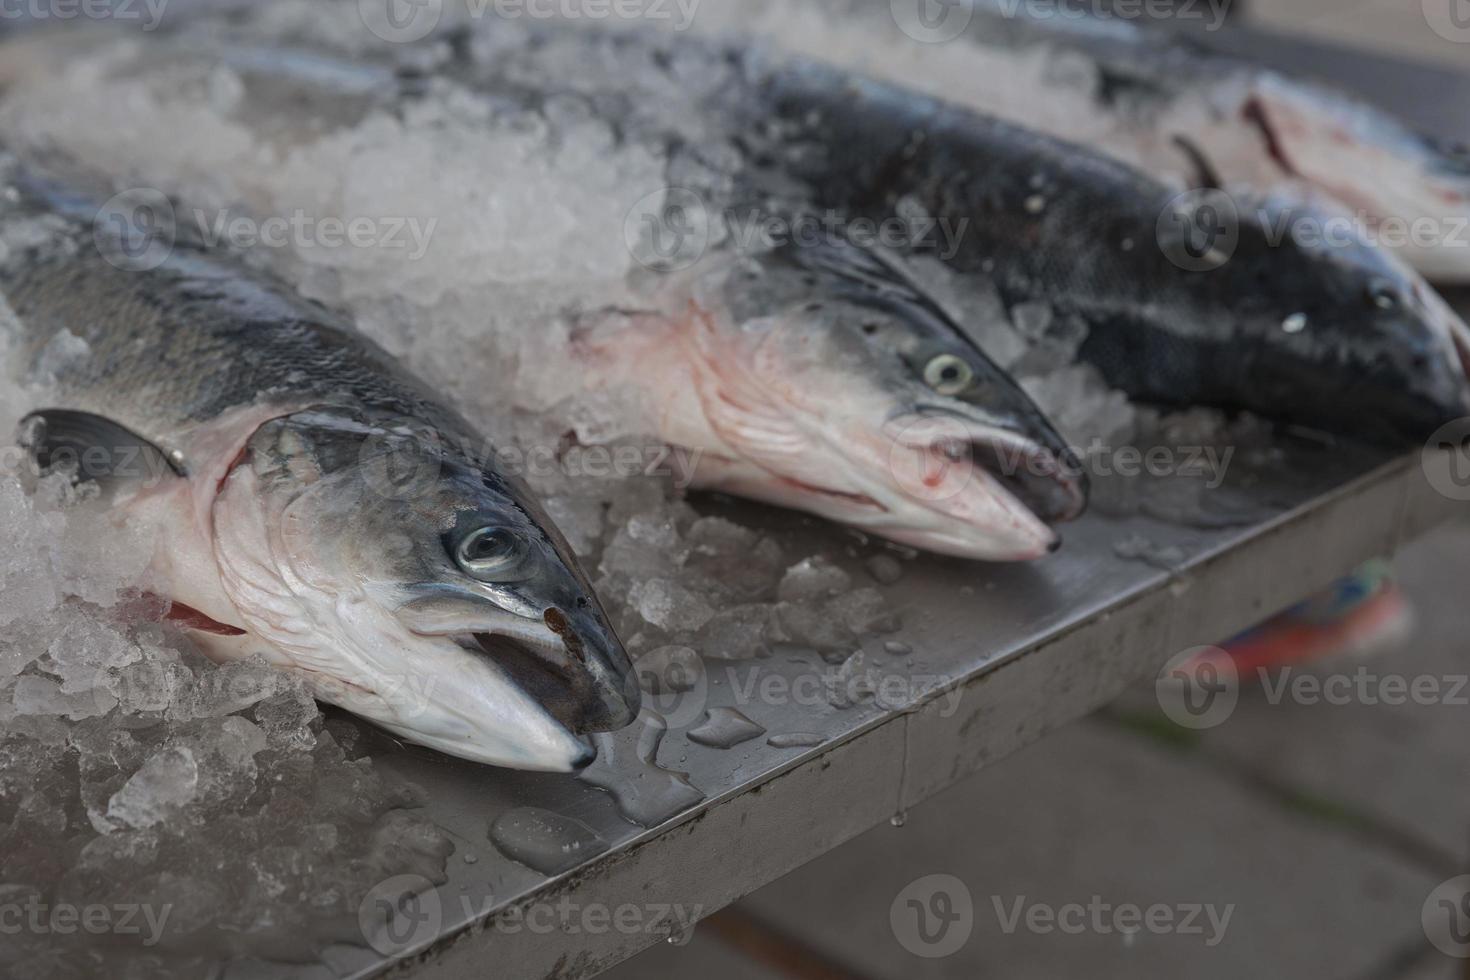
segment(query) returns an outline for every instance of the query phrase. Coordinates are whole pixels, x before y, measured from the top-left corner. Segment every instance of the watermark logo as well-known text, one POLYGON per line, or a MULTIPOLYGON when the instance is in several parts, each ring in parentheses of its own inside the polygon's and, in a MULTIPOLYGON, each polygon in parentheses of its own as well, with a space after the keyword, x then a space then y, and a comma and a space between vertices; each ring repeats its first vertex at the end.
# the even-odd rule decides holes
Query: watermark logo
POLYGON ((33 888, 21 885, 0 885, 0 937, 31 936, 72 936, 78 934, 98 936, 139 937, 142 947, 154 947, 162 938, 173 909, 173 904, 121 903, 110 904, 92 903, 79 905, 66 902, 47 903, 33 888))
POLYGON ((1435 491, 1448 499, 1458 501, 1470 501, 1470 417, 1463 417, 1444 424, 1427 442, 1421 454, 1421 465, 1426 478, 1435 491))
POLYGON ((950 500, 964 491, 974 478, 974 463, 970 449, 970 434, 965 424, 956 418, 940 415, 921 415, 897 419, 889 425, 890 447, 888 465, 890 473, 901 490, 913 498, 933 503, 950 500))
POLYGON ((640 199, 627 214, 624 224, 624 237, 628 250, 639 264, 658 272, 671 272, 689 268, 702 258, 712 241, 715 217, 702 195, 688 188, 670 187, 653 192, 640 199))
POLYGON ((1087 903, 1071 902, 1058 905, 1030 901, 1023 895, 1008 901, 999 896, 992 896, 991 901, 1002 934, 1011 935, 1021 930, 1038 935, 1121 935, 1126 939, 1141 932, 1157 935, 1201 936, 1206 947, 1213 948, 1223 941, 1235 908, 1234 904, 1219 906, 1204 903, 1154 904, 1143 906, 1133 903, 1114 903, 1094 894, 1087 903))
POLYGON ((1167 259, 1179 268, 1192 272, 1213 271, 1223 266, 1233 257, 1240 241, 1240 219, 1237 207, 1231 196, 1217 189, 1195 189, 1176 195, 1161 212, 1156 225, 1156 240, 1167 259))
POLYGON ((910 953, 923 958, 934 959, 950 956, 962 949, 968 941, 974 928, 974 906, 971 892, 962 880, 950 874, 933 874, 913 881, 896 896, 890 908, 890 925, 896 939, 910 953))
POLYGON ((57 21, 64 22, 77 20, 104 21, 123 24, 141 23, 141 31, 150 32, 159 27, 170 0, 0 0, 0 22, 11 20, 23 20, 36 22, 57 21))
POLYGON ((1445 39, 1457 43, 1470 43, 1470 0, 1421 0, 1423 14, 1427 23, 1436 34, 1445 39))
POLYGON ((439 218, 422 219, 410 216, 317 216, 298 209, 289 213, 273 215, 260 220, 222 210, 211 214, 201 209, 194 209, 192 216, 201 238, 211 248, 225 243, 241 251, 261 247, 282 249, 291 248, 299 252, 314 250, 373 249, 403 253, 408 261, 418 261, 427 254, 439 218))
POLYGON ((975 0, 890 0, 890 8, 894 21, 903 32, 911 38, 922 43, 933 44, 949 42, 963 34, 973 19, 975 0))
POLYGON ((428 495, 440 478, 445 457, 442 439, 436 429, 427 423, 407 418, 370 432, 359 447, 360 474, 367 487, 382 499, 398 501, 415 500, 428 495))
POLYGON ((158 268, 169 258, 177 237, 177 222, 173 206, 165 194, 155 189, 143 187, 124 190, 106 201, 94 217, 93 240, 100 254, 109 264, 126 271, 142 272, 158 268))
POLYGON ((443 0, 357 0, 360 20, 370 33, 387 43, 413 43, 426 37, 438 26, 443 14, 443 0))
POLYGON ((665 646, 653 650, 639 657, 634 665, 643 693, 643 705, 663 716, 669 729, 681 728, 695 723, 703 716, 709 693, 709 677, 703 659, 691 648, 679 646, 665 646))
POLYGON ((1240 697, 1240 682, 1238 672, 1231 657, 1220 648, 1207 646, 1185 650, 1169 660, 1156 678, 1156 698, 1165 715, 1182 727, 1195 730, 1205 730, 1223 724, 1235 710, 1240 697))
POLYGON ((1440 952, 1455 958, 1470 959, 1470 875, 1461 875, 1444 882, 1432 891, 1423 904, 1421 912, 1421 923, 1427 938, 1440 952))
POLYGON ((400 956, 431 941, 439 932, 444 919, 441 898, 431 882, 420 875, 397 875, 378 884, 368 891, 359 906, 358 919, 361 934, 371 947, 384 956, 400 956))
POLYGON ((1031 20, 1066 20, 1092 22, 1102 19, 1125 21, 1206 21, 1203 30, 1217 31, 1228 19, 1234 0, 998 0, 997 5, 1004 17, 1013 19, 1020 17, 1031 20))

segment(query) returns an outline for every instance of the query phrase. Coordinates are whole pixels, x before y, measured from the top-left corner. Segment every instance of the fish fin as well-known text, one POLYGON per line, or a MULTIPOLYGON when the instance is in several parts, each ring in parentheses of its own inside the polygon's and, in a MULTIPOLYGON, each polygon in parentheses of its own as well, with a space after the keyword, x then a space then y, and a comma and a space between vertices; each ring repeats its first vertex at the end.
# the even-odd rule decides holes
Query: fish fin
POLYGON ((152 486, 163 480, 187 476, 184 471, 165 451, 118 423, 96 414, 71 410, 55 409, 34 412, 22 419, 19 441, 41 467, 74 466, 76 482, 96 482, 106 496, 114 496, 129 488, 152 486))
POLYGON ((1218 172, 1200 147, 1185 135, 1173 134, 1172 142, 1180 149, 1189 160, 1194 170, 1195 178, 1192 188, 1196 190, 1224 190, 1224 183, 1218 172))

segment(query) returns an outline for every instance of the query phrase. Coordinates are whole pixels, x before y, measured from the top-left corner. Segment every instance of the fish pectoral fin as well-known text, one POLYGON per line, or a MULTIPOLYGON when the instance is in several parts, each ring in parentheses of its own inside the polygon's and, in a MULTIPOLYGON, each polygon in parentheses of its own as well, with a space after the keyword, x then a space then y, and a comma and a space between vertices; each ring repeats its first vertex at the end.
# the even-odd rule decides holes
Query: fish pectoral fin
POLYGON ((184 477, 185 473, 163 450, 119 423, 92 413, 61 409, 36 411, 22 419, 18 441, 43 469, 70 467, 78 483, 95 482, 106 496, 112 497, 131 489, 151 488, 162 482, 184 477))

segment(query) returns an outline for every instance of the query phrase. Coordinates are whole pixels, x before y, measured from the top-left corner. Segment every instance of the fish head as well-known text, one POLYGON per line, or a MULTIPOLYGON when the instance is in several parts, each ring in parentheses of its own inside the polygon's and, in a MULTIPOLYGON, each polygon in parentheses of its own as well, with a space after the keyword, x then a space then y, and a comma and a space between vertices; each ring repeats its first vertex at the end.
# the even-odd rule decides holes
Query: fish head
POLYGON ((1256 392, 1262 404, 1249 407, 1317 427, 1390 443, 1423 441, 1441 425, 1470 413, 1470 327, 1401 256, 1375 246, 1354 218, 1330 202, 1298 191, 1275 193, 1256 202, 1257 223, 1248 217, 1243 223, 1239 255, 1226 265, 1233 268, 1223 281, 1229 306, 1251 321, 1240 336, 1258 338, 1259 347, 1247 388, 1256 392))
POLYGON ((773 485, 766 496, 925 550, 985 560, 1028 560, 1046 555, 1060 542, 1050 524, 1076 518, 1085 507, 1088 483, 1075 456, 1022 389, 977 347, 893 260, 876 252, 840 243, 783 247, 743 259, 722 287, 716 319, 730 321, 736 339, 712 362, 727 388, 722 397, 706 399, 707 411, 723 438, 765 471, 773 485))
POLYGON ((595 754, 584 735, 630 724, 640 708, 636 675, 599 602, 564 541, 521 488, 496 470, 447 445, 436 427, 415 422, 375 420, 327 410, 304 412, 263 425, 227 479, 214 508, 216 548, 227 592, 253 632, 271 643, 312 681, 320 697, 367 717, 408 740, 475 761, 523 769, 569 772, 590 762, 595 754))

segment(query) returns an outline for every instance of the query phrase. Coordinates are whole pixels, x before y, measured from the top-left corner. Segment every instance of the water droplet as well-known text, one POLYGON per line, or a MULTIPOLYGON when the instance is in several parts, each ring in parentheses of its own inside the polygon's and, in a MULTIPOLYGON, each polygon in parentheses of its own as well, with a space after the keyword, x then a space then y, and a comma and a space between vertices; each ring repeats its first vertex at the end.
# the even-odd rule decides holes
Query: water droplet
POLYGON ((708 709, 703 723, 688 732, 688 738, 695 743, 716 748, 727 749, 765 734, 766 730, 735 709, 726 707, 708 709))
POLYGON ((818 734, 797 732, 773 735, 767 740, 767 744, 777 749, 796 748, 807 748, 820 746, 825 742, 824 737, 818 734))
POLYGON ((909 645, 900 641, 892 640, 884 642, 884 648, 887 653, 897 656, 906 656, 912 652, 912 647, 909 645))
POLYGON ((463 860, 465 864, 474 864, 478 862, 478 857, 476 854, 467 852, 463 856, 463 860))
POLYGON ((705 800, 705 794, 690 783, 686 773, 665 769, 657 764, 658 750, 668 730, 667 722, 655 712, 645 709, 635 724, 615 733, 599 733, 593 737, 599 748, 598 759, 579 775, 580 780, 611 792, 623 817, 643 827, 651 827, 705 800))
POLYGON ((588 826, 573 818, 538 808, 526 807, 507 811, 496 818, 489 830, 490 839, 501 852, 512 859, 544 874, 553 875, 564 872, 606 849, 607 843, 588 826))
POLYGON ((906 812, 901 811, 890 817, 890 824, 896 828, 901 828, 906 824, 907 816, 906 812))
POLYGON ((1135 240, 1131 238, 1124 238, 1120 244, 1121 250, 1124 252, 1132 252, 1136 246, 1135 240))
POLYGON ((1308 318, 1306 314, 1302 313, 1295 313, 1286 317, 1282 324, 1282 329, 1289 334, 1294 334, 1299 333, 1306 329, 1308 322, 1308 318))

